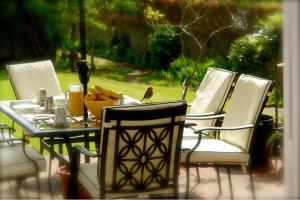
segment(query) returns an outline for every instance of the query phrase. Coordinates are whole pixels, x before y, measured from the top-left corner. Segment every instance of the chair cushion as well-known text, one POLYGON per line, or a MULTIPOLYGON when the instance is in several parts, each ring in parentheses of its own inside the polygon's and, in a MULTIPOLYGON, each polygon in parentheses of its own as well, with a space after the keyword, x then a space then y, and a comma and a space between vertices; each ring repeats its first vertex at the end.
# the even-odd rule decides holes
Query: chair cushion
MULTIPOLYGON (((97 175, 97 163, 85 163, 87 164, 82 164, 79 166, 78 179, 78 180, 83 187, 88 191, 91 197, 95 199, 99 199, 100 193, 100 189, 98 180, 97 175)), ((144 196, 150 194, 160 194, 159 190, 154 190, 154 191, 135 193, 129 192, 131 193, 122 192, 124 193, 109 193, 105 195, 106 199, 127 197, 133 195, 139 195, 144 196)), ((172 188, 168 188, 166 189, 162 189, 161 191, 165 193, 169 194, 173 192, 172 188)), ((112 169, 108 169, 109 172, 112 169)), ((112 179, 107 178, 110 180, 112 179)))
POLYGON ((26 63, 11 65, 7 65, 7 69, 11 80, 13 84, 18 99, 36 99, 38 88, 45 88, 47 92, 47 95, 53 96, 57 96, 62 94, 60 86, 54 70, 53 63, 49 60, 45 61, 35 62, 30 63, 26 63))
MULTIPOLYGON (((215 68, 208 68, 208 69, 195 95, 195 97, 191 105, 189 114, 201 114, 215 112, 220 112, 225 102, 228 93, 234 79, 235 73, 230 71, 222 70, 215 68)), ((206 127, 213 126, 214 120, 196 120, 197 127, 206 127)))
MULTIPOLYGON (((272 83, 270 80, 262 79, 256 77, 245 75, 241 75, 238 80, 227 107, 226 114, 223 121, 222 126, 227 127, 250 125, 255 124, 257 120, 261 110, 267 94, 272 83)), ((250 143, 252 138, 252 134, 253 130, 249 129, 243 129, 245 130, 233 131, 220 131, 220 138, 228 143, 239 147, 246 151, 249 151, 250 143)))
MULTIPOLYGON (((36 171, 35 167, 33 163, 29 158, 25 156, 22 145, 18 145, 14 146, 6 146, 0 147, 0 179, 11 178, 12 178, 29 175, 35 173, 36 171)), ((39 154, 36 150, 29 146, 26 146, 25 149, 26 154, 33 160, 37 162, 38 168, 38 172, 41 172, 46 170, 46 161, 44 157, 39 154)))
POLYGON ((90 164, 81 164, 79 167, 78 177, 78 181, 82 184, 87 191, 88 191, 92 198, 96 198, 99 197, 100 188, 99 185, 97 175, 97 163, 92 163, 90 164))
POLYGON ((198 134, 195 134, 194 131, 196 131, 192 128, 184 128, 183 134, 183 138, 184 140, 189 139, 193 139, 197 140, 198 138, 198 134))
MULTIPOLYGON (((247 163, 249 159, 249 154, 240 148, 225 142, 226 141, 219 140, 212 138, 207 137, 203 137, 200 143, 200 144, 192 155, 191 154, 190 161, 192 163, 225 163, 247 163)), ((191 149, 196 144, 197 140, 189 139, 184 139, 182 142, 182 149, 191 149)), ((185 163, 186 162, 186 158, 187 152, 183 152, 182 154, 181 152, 181 163, 185 163)))

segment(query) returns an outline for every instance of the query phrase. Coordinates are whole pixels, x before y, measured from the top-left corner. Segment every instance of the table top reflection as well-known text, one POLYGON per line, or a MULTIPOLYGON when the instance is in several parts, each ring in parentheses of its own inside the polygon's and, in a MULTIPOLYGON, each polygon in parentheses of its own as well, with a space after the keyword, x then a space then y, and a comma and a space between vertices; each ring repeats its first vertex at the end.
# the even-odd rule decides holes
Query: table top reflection
MULTIPOLYGON (((33 137, 38 137, 53 136, 57 137, 59 136, 63 137, 67 135, 70 136, 75 136, 80 134, 93 132, 100 131, 101 120, 96 118, 90 113, 88 118, 85 122, 82 116, 72 116, 68 115, 67 123, 63 125, 55 125, 55 114, 51 113, 45 111, 44 107, 40 107, 35 101, 25 100, 17 100, 15 101, 0 101, 0 110, 6 115, 25 129, 32 134, 33 137)), ((125 96, 123 102, 122 100, 122 105, 138 104, 139 103, 135 99, 125 96)))

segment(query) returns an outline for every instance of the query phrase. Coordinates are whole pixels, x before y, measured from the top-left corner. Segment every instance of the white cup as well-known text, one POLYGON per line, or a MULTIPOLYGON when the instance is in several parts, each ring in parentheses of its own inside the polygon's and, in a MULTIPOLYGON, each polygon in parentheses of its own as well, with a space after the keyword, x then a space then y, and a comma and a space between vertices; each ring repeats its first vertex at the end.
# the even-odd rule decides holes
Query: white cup
POLYGON ((58 107, 56 107, 55 112, 55 125, 58 126, 63 126, 67 125, 67 112, 66 107, 60 106, 58 107))

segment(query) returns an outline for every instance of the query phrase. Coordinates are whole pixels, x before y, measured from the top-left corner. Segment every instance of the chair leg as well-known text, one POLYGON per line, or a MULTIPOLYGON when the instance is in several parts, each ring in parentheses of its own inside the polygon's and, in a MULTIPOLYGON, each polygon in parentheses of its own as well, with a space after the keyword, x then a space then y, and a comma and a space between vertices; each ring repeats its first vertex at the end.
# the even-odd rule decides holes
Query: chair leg
MULTIPOLYGON (((59 154, 62 155, 63 155, 63 144, 61 143, 60 142, 58 146, 59 148, 59 154)), ((59 161, 58 165, 60 168, 63 164, 62 165, 61 161, 59 161)))
POLYGON ((21 198, 20 192, 22 181, 21 177, 20 179, 19 177, 16 181, 16 198, 19 199, 21 198))
POLYGON ((49 163, 48 176, 48 187, 51 198, 53 199, 53 194, 51 180, 52 163, 52 162, 54 151, 54 144, 51 144, 50 147, 49 163))
POLYGON ((188 199, 189 197, 189 183, 190 181, 189 172, 190 168, 189 170, 189 165, 187 165, 186 168, 186 189, 185 198, 188 199))
POLYGON ((221 182, 220 175, 219 166, 216 166, 217 177, 219 192, 218 197, 221 196, 222 192, 221 182))
POLYGON ((196 167, 197 178, 198 184, 200 183, 201 179, 200 178, 199 167, 196 167))
POLYGON ((248 165, 247 169, 249 174, 250 183, 252 192, 252 195, 253 199, 256 199, 255 191, 253 178, 251 169, 250 169, 248 165))
POLYGON ((38 199, 41 199, 41 194, 40 196, 41 191, 41 187, 40 180, 39 172, 38 171, 36 175, 37 183, 37 187, 38 195, 38 199))
POLYGON ((232 183, 231 176, 230 167, 227 167, 228 179, 229 182, 230 196, 231 199, 234 199, 233 192, 232 183))
POLYGON ((40 140, 40 153, 42 156, 44 152, 44 148, 42 144, 43 137, 41 137, 40 140))

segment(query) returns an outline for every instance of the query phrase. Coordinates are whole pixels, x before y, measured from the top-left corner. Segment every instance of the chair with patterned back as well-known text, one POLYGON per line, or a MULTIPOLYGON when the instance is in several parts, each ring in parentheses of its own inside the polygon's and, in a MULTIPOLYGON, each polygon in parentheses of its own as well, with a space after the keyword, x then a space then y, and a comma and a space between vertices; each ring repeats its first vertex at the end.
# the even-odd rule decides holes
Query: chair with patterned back
POLYGON ((180 152, 180 148, 187 106, 184 101, 179 101, 175 102, 156 103, 134 106, 130 106, 108 107, 104 108, 102 121, 100 149, 100 154, 91 154, 79 146, 75 147, 76 150, 87 155, 98 157, 98 162, 90 164, 78 164, 79 156, 75 156, 73 166, 79 166, 79 168, 73 167, 73 172, 78 172, 77 181, 87 189, 92 198, 118 198, 135 195, 171 194, 178 198, 178 184, 180 152), (76 159, 78 165, 74 164, 76 159))
POLYGON ((183 166, 187 168, 187 179, 186 194, 188 197, 189 191, 189 167, 197 167, 209 164, 216 166, 220 195, 221 193, 221 187, 219 177, 218 167, 223 166, 227 167, 231 196, 233 197, 232 185, 230 175, 230 165, 241 165, 245 169, 247 168, 249 172, 252 190, 255 198, 254 188, 251 171, 249 167, 251 164, 250 152, 251 152, 252 137, 254 128, 258 125, 257 123, 270 93, 273 87, 273 83, 272 81, 256 77, 242 74, 238 79, 230 99, 225 114, 210 117, 213 118, 223 118, 222 125, 221 127, 203 127, 195 131, 198 138, 187 138, 182 141, 182 147, 181 162, 183 166), (218 131, 218 138, 213 138, 205 136, 202 136, 202 132, 209 130, 218 131))

